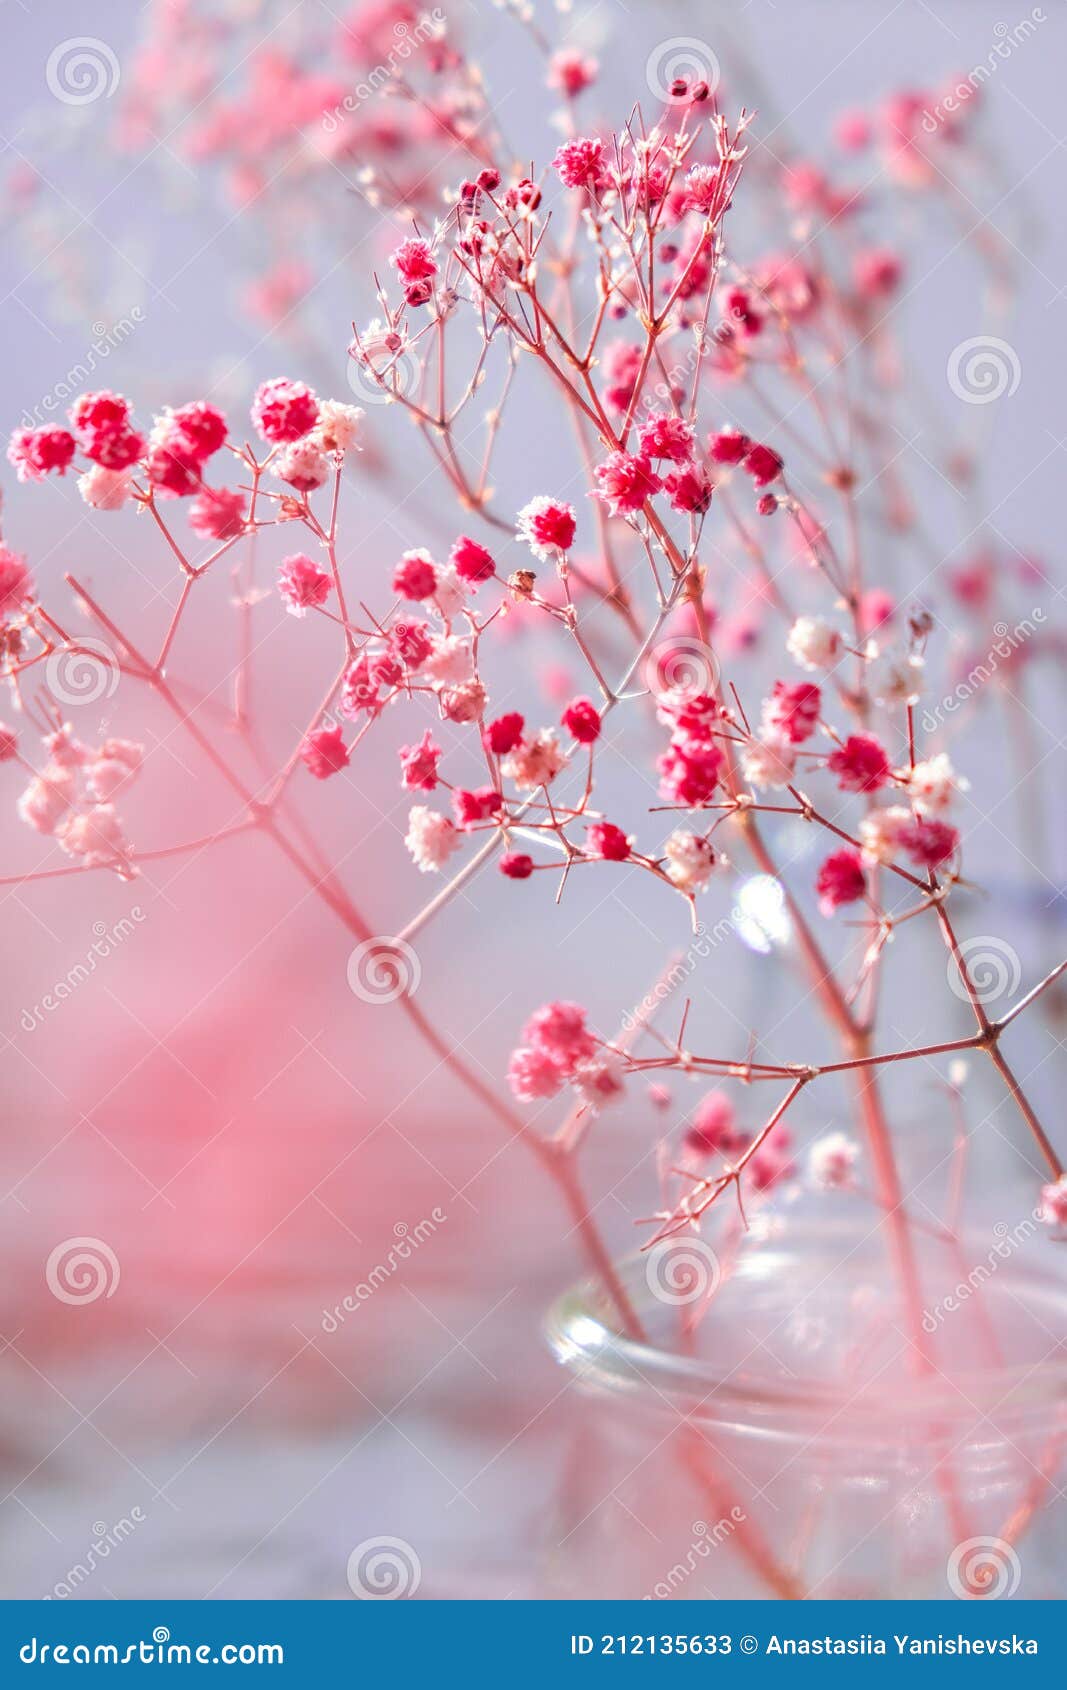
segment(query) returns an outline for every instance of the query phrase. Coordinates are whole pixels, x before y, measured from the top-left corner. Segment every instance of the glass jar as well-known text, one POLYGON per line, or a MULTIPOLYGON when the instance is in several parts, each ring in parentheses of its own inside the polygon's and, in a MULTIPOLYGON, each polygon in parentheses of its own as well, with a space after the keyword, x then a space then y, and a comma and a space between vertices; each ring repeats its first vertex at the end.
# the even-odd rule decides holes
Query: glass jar
POLYGON ((925 1304, 910 1325, 895 1294, 882 1225, 856 1203, 851 1219, 826 1220, 827 1209, 766 1220, 712 1250, 700 1238, 680 1236, 621 1266, 621 1278, 647 1342, 620 1336, 616 1314, 595 1286, 580 1285, 553 1307, 546 1326, 551 1346, 572 1379, 570 1446, 545 1548, 546 1596, 632 1599, 1052 1597, 1061 1595, 1067 1555, 1061 1488, 1067 1431, 1066 1287, 1053 1273, 1063 1258, 1034 1217, 956 1241, 935 1229, 910 1231, 925 1304))

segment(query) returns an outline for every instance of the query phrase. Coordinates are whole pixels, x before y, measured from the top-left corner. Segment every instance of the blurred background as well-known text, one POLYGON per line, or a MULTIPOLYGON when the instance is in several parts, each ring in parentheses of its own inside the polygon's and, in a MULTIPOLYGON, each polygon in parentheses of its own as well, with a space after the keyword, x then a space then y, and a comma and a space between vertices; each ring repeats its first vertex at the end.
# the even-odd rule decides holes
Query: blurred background
MULTIPOLYGON (((2 1193, 7 1261, 0 1298, 0 1556, 6 1596, 348 1597, 347 1557, 363 1540, 393 1536, 418 1551, 422 1597, 533 1595, 569 1443, 570 1390, 540 1337, 544 1311, 581 1270, 574 1239, 536 1165, 445 1072, 394 1008, 363 1002, 345 984, 351 941, 263 838, 243 836, 150 865, 131 883, 98 873, 4 885, 2 1193), (51 1293, 45 1268, 56 1247, 83 1238, 107 1245, 108 1295, 70 1304, 51 1293)), ((294 151, 280 59, 291 55, 350 86, 375 62, 339 53, 339 20, 326 4, 137 5, 117 0, 96 18, 68 0, 30 9, 7 0, 3 83, 5 430, 101 385, 128 393, 139 413, 208 396, 240 418, 258 382, 285 373, 368 410, 368 440, 343 493, 345 575, 373 605, 402 549, 444 549, 465 525, 406 418, 350 382, 350 330, 377 315, 373 278, 410 222, 381 200, 383 174, 431 208, 463 172, 428 131, 415 158, 390 133, 397 102, 368 101, 350 148, 312 167, 294 151), (58 53, 90 28, 104 82, 94 99, 64 81, 58 53)), ((897 472, 920 513, 912 547, 893 547, 894 592, 930 599, 950 676, 990 646, 992 625, 1041 614, 1032 662, 1006 666, 950 743, 968 779, 962 931, 991 938, 1022 991, 1062 955, 1062 381, 1065 257, 1060 8, 1002 58, 980 92, 989 180, 951 216, 918 194, 881 213, 876 167, 833 153, 834 120, 981 65, 1019 19, 985 0, 750 0, 745 6, 606 0, 536 22, 601 61, 584 109, 591 125, 617 125, 646 94, 646 63, 671 39, 709 42, 723 65, 723 108, 756 107, 754 170, 794 157, 827 159, 870 189, 878 237, 907 251, 910 284, 896 326, 922 406, 900 414, 897 472), (945 386, 946 358, 992 314, 1022 373, 1011 398, 963 415, 945 386), (960 492, 931 467, 957 430, 986 462, 985 479, 960 492), (970 610, 949 583, 993 558, 1002 596, 970 610), (989 229, 1000 257, 991 270, 979 261, 989 229)), ((577 877, 557 911, 547 875, 519 888, 487 872, 418 938, 421 1007, 495 1089, 524 1019, 549 996, 576 998, 609 1036, 686 940, 683 909, 636 873, 577 877)), ((177 588, 157 535, 135 515, 90 513, 68 481, 22 488, 4 465, 4 540, 28 558, 45 602, 78 618, 63 573, 73 571, 135 636, 159 640, 177 588)), ((828 1049, 794 973, 790 935, 770 888, 750 885, 744 909, 686 981, 693 1049, 741 1052, 757 1027, 781 1061, 828 1049)), ((396 781, 395 748, 422 732, 397 711, 337 781, 295 783, 303 816, 378 933, 395 933, 429 895, 402 846, 408 804, 396 781)), ((123 812, 135 847, 151 850, 228 824, 234 801, 188 740, 127 685, 70 708, 78 735, 144 738, 151 756, 123 812)), ((336 656, 327 627, 292 621, 269 591, 255 604, 251 703, 269 766, 280 766, 307 722, 336 656)), ((542 57, 508 8, 447 0, 448 29, 482 64, 514 158, 544 160, 556 147, 542 57)), ((677 1087, 666 1120, 637 1088, 592 1134, 587 1181, 611 1247, 628 1253, 656 1197, 655 1145, 700 1095, 677 1087)), ((1040 1171, 1000 1090, 978 1071, 966 1078, 970 1194, 982 1214, 1011 1220, 1033 1208, 1040 1171)), ((966 1007, 946 992, 944 952, 917 922, 900 937, 886 973, 885 1045, 969 1033, 966 1007)), ((524 379, 493 479, 502 512, 575 480, 574 453, 537 381, 524 379)), ((952 1131, 943 1065, 922 1064, 886 1084, 916 1204, 942 1205, 952 1131)), ((220 571, 190 614, 174 664, 224 714, 239 644, 233 599, 248 583, 220 571)), ((496 651, 494 703, 551 719, 583 679, 550 642, 523 633, 496 651)), ((1062 1023, 1052 996, 1014 1035, 1017 1067, 1057 1135, 1062 1023)), ((653 723, 607 777, 615 821, 644 828, 661 736, 653 723)), ((2 875, 15 878, 59 859, 14 816, 19 777, 5 767, 2 875)), ((802 1140, 843 1122, 843 1099, 829 1086, 808 1093, 795 1123, 802 1140)), ((722 559, 721 614, 736 651, 747 648, 752 608, 722 559)), ((818 847, 786 825, 777 840, 805 886, 814 878, 818 847)), ((713 930, 739 898, 737 881, 713 886, 701 914, 713 930)), ((291 545, 270 533, 255 564, 261 586, 291 545)), ((752 697, 768 670, 753 632, 752 697)))

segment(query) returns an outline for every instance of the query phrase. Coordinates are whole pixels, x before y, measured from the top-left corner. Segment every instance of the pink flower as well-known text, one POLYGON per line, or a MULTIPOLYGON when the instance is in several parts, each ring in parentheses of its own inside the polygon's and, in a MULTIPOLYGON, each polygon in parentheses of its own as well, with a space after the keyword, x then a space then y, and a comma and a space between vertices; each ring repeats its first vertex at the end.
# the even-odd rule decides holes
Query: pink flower
POLYGON ((147 476, 153 488, 169 497, 187 497, 196 493, 202 485, 200 468, 201 459, 182 433, 167 420, 153 429, 146 461, 147 476))
POLYGON ((144 456, 147 444, 144 436, 137 431, 125 429, 120 429, 113 431, 99 431, 91 436, 79 431, 79 443, 87 457, 102 467, 117 472, 131 467, 144 456))
POLYGON ((312 429, 318 420, 319 408, 318 401, 312 390, 302 383, 276 378, 262 384, 256 392, 251 409, 252 422, 263 439, 273 444, 278 444, 298 440, 312 429))
POLYGON ((530 877, 534 870, 534 861, 528 854, 520 852, 506 852, 500 858, 498 864, 500 872, 510 879, 524 880, 530 877))
POLYGON ((429 553, 424 550, 413 550, 403 554, 395 569, 392 582, 393 590, 405 598, 415 601, 425 600, 433 596, 437 585, 437 574, 429 553))
POLYGON ((21 819, 41 834, 52 834, 70 809, 76 790, 76 777, 73 769, 57 764, 49 764, 40 776, 35 776, 17 800, 16 809, 21 819))
POLYGON ((491 578, 496 573, 496 565, 490 553, 485 548, 469 537, 461 536, 455 541, 450 554, 450 562, 460 579, 475 586, 491 578))
POLYGON ((728 1155, 735 1153, 744 1143, 743 1135, 739 1133, 734 1105, 729 1095, 721 1089, 713 1089, 707 1093, 694 1110, 691 1123, 684 1136, 685 1146, 699 1154, 718 1152, 728 1155))
POLYGON ((437 765, 443 750, 433 742, 431 734, 428 729, 416 745, 400 747, 399 755, 402 772, 402 785, 409 790, 433 791, 438 783, 437 765))
POLYGON ((509 1062, 507 1077, 513 1094, 520 1102, 532 1102, 556 1096, 562 1088, 567 1076, 546 1050, 521 1047, 513 1052, 509 1062))
POLYGON ((596 467, 595 472, 598 488, 594 496, 605 500, 613 514, 631 514, 642 509, 646 501, 661 489, 662 483, 647 458, 635 457, 621 451, 612 453, 604 463, 596 467))
POLYGON ((677 464, 685 463, 691 457, 694 439, 694 431, 691 425, 672 413, 664 412, 653 412, 639 431, 638 437, 642 456, 647 459, 668 459, 677 464))
POLYGON ((68 413, 76 433, 88 435, 111 434, 123 431, 128 427, 130 408, 129 400, 106 389, 82 394, 75 400, 68 413))
POLYGON ((461 842, 460 832, 449 818, 424 806, 414 806, 409 813, 409 822, 405 843, 419 871, 423 873, 439 871, 461 842))
POLYGON ((300 755, 310 773, 317 779, 324 780, 348 766, 350 754, 344 743, 343 731, 339 725, 316 729, 306 736, 300 748, 300 755))
POLYGON ((959 846, 959 832, 955 827, 931 817, 922 816, 912 819, 900 829, 900 842, 912 862, 918 866, 929 869, 935 869, 941 866, 953 856, 959 846))
POLYGON ((562 725, 579 744, 592 744, 601 737, 601 715, 588 697, 579 697, 572 700, 564 711, 561 719, 562 725))
POLYGON ((549 1055, 565 1073, 571 1073, 578 1062, 589 1059, 596 1054, 596 1043, 586 1026, 586 1013, 583 1007, 573 1002, 553 1001, 536 1010, 523 1029, 522 1037, 526 1045, 549 1055))
POLYGON ((556 152, 552 164, 564 185, 571 188, 586 188, 597 194, 606 187, 609 179, 604 157, 604 144, 600 139, 579 137, 563 143, 556 152))
POLYGON ((672 509, 687 514, 704 514, 710 506, 714 490, 714 485, 708 473, 703 467, 688 463, 680 469, 670 473, 664 478, 663 485, 669 496, 672 509))
POLYGON ((13 760, 18 752, 18 737, 15 731, 0 721, 0 763, 13 760))
POLYGON ((576 49, 562 49, 554 54, 550 62, 548 82, 549 86, 557 89, 569 98, 574 98, 594 82, 599 68, 597 61, 576 49))
POLYGON ((280 448, 272 462, 272 472, 299 492, 307 493, 324 484, 330 472, 329 458, 313 435, 292 441, 280 448))
POLYGON ((857 293, 862 297, 869 300, 883 299, 896 291, 902 279, 903 267, 898 256, 888 249, 866 249, 857 253, 853 260, 853 278, 857 293))
POLYGON ((408 284, 431 280, 438 272, 438 266, 428 242, 418 237, 411 237, 403 242, 391 255, 391 260, 402 282, 408 284))
POLYGON ((144 745, 119 739, 110 739, 101 744, 95 756, 85 763, 86 788, 89 796, 101 803, 107 803, 132 782, 140 770, 144 755, 144 745))
POLYGON ((467 831, 478 823, 490 819, 500 813, 503 806, 502 794, 494 787, 484 787, 475 791, 459 788, 453 790, 452 799, 457 825, 467 831))
POLYGON ((75 438, 68 431, 59 427, 50 426, 33 430, 21 428, 13 434, 7 450, 7 458, 15 468, 20 481, 39 481, 53 471, 63 476, 70 464, 76 448, 75 438))
POLYGON ((1061 1226, 1067 1223, 1067 1175, 1061 1175, 1057 1181, 1047 1184, 1042 1188, 1040 1210, 1040 1219, 1049 1226, 1061 1226))
POLYGON ((277 579, 278 590, 290 614, 302 618, 310 608, 317 608, 324 604, 330 593, 332 584, 330 575, 316 565, 310 557, 297 553, 285 559, 279 569, 277 579))
POLYGON ((32 580, 24 558, 0 543, 0 618, 12 615, 18 607, 33 596, 32 580))
POLYGON ((659 759, 658 766, 661 775, 660 794, 669 801, 690 808, 695 808, 711 800, 716 789, 724 759, 723 754, 714 744, 700 745, 693 742, 673 743, 659 759))
POLYGON ((389 635, 390 644, 405 669, 414 672, 421 668, 433 652, 433 631, 427 622, 399 620, 392 625, 389 635))
POLYGON ((840 905, 860 900, 866 892, 866 878, 859 853, 852 849, 843 849, 830 854, 821 865, 816 882, 816 889, 820 912, 829 918, 840 905))
POLYGON ((765 728, 784 737, 794 744, 801 744, 811 737, 818 722, 821 705, 821 695, 819 687, 811 683, 790 684, 779 680, 775 682, 771 695, 764 703, 762 720, 765 728))
POLYGON ((100 803, 86 812, 68 814, 55 828, 55 835, 61 847, 67 854, 77 858, 87 867, 113 866, 127 856, 129 849, 113 806, 100 803))
POLYGON ((196 401, 180 408, 170 414, 170 422, 180 435, 190 452, 201 461, 219 450, 226 440, 228 431, 226 419, 221 410, 205 401, 196 401))
POLYGON ((548 562, 555 551, 567 551, 574 542, 576 528, 575 513, 570 505, 541 494, 532 500, 517 514, 517 536, 527 544, 537 557, 548 562))
POLYGON ((840 790, 854 792, 873 792, 885 784, 889 777, 890 768, 888 756, 881 744, 873 735, 850 735, 844 743, 831 754, 827 763, 829 770, 837 777, 840 790))
POLYGON ((130 403, 121 396, 103 390, 81 395, 70 409, 69 414, 78 443, 89 458, 105 468, 118 471, 131 467, 144 454, 145 438, 129 426, 130 403))
POLYGON ((517 712, 508 712, 488 723, 483 736, 487 749, 495 755, 504 756, 515 750, 523 736, 525 725, 523 716, 517 712))
POLYGON ((626 861, 630 856, 632 841, 619 827, 609 822, 598 822, 588 826, 585 850, 585 854, 590 857, 611 861, 626 861))
POLYGON ((714 725, 720 714, 720 708, 714 696, 708 693, 695 693, 683 687, 661 693, 657 700, 657 716, 671 727, 674 741, 704 743, 710 740, 714 725))
POLYGON ((779 455, 766 445, 756 443, 751 446, 743 459, 743 468, 752 477, 756 487, 761 488, 767 485, 781 474, 783 462, 779 455))
POLYGON ((201 538, 223 540, 234 538, 242 532, 245 524, 246 496, 238 491, 223 488, 215 489, 204 487, 188 508, 188 517, 191 528, 201 538))
POLYGON ((709 452, 715 462, 723 464, 736 464, 742 462, 752 447, 752 443, 747 436, 733 429, 727 428, 709 438, 709 452))

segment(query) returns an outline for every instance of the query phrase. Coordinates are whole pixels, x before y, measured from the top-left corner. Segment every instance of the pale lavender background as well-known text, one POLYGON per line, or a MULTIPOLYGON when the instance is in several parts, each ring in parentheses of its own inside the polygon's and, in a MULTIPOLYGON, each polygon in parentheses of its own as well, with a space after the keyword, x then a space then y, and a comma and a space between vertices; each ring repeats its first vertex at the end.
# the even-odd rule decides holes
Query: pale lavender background
MULTIPOLYGON (((338 993, 346 949, 317 917, 282 928, 248 965, 267 908, 290 895, 284 873, 259 850, 221 894, 208 864, 163 885, 42 888, 4 900, 10 958, 0 1023, 10 1039, 4 1160, 12 1263, 0 1326, 16 1346, 3 1358, 4 1594, 38 1596, 85 1554, 95 1523, 145 1509, 149 1522, 82 1590, 87 1595, 346 1596, 345 1558, 360 1538, 388 1532, 418 1545, 427 1595, 529 1593, 543 1503, 555 1468, 554 1415, 537 1416, 559 1387, 537 1337, 540 1311, 576 1268, 544 1192, 439 1075, 407 1083, 415 1057, 400 1029, 338 993), (439 1202, 454 1219, 406 1275, 321 1356, 300 1340, 386 1249, 397 1220, 413 1225, 439 1202), (43 1262, 52 1241, 81 1231, 122 1241, 123 1287, 113 1304, 68 1312, 43 1294, 43 1262), (93 920, 115 921, 139 898, 152 916, 106 976, 27 1043, 17 1016, 84 953, 93 920), (118 1088, 97 1131, 79 1131, 53 1078, 80 1101, 118 1088), (330 1172, 331 1182, 293 1216, 287 1192, 330 1172), (199 1011, 202 966, 231 981, 199 1011), (294 980, 308 992, 299 1014, 271 1003, 294 980), (180 1170, 219 1131, 191 1191, 180 1170), (122 1073, 137 1062, 144 1082, 120 1110, 122 1073), (334 1074, 300 1044, 322 1031, 334 1074), (202 922, 202 955, 180 943, 202 922), (359 1153, 334 1174, 354 1136, 359 1153), (188 1147, 174 1126, 189 1111, 188 1147)), ((7 418, 35 405, 84 353, 89 323, 143 309, 144 323, 107 365, 108 384, 137 390, 143 410, 212 383, 235 403, 266 375, 305 369, 302 352, 246 323, 237 300, 249 250, 228 206, 164 156, 159 170, 104 154, 105 107, 87 107, 80 143, 47 161, 57 219, 85 220, 55 257, 83 251, 101 292, 91 311, 64 321, 46 276, 9 237, 0 256, 7 418)), ((766 92, 749 98, 817 154, 836 110, 983 60, 1011 10, 970 0, 933 5, 751 0, 747 6, 580 6, 619 110, 642 95, 646 54, 668 35, 719 39, 721 13, 759 65, 766 92)), ((1009 332, 1024 373, 1018 395, 996 409, 992 517, 1000 531, 1059 575, 1062 552, 1064 264, 1061 11, 1051 17, 987 85, 1009 195, 1003 220, 1022 218, 1019 312, 1009 332)), ((573 905, 543 944, 545 911, 488 879, 425 942, 429 1000, 494 1076, 530 1006, 563 989, 607 1025, 644 991, 659 959, 662 906, 640 886, 573 905), (439 969, 463 969, 461 995, 432 985, 439 969)), ((1011 782, 998 732, 978 741, 969 873, 1000 891, 968 906, 967 931, 1010 932, 1032 979, 1064 906, 1017 856, 1012 809, 988 798, 1011 782)), ((4 138, 27 157, 61 117, 43 82, 48 51, 68 35, 101 32, 122 61, 138 29, 138 8, 5 3, 4 138)), ((147 543, 127 522, 115 543, 73 505, 3 477, 6 533, 46 582, 73 566, 121 594, 121 556, 147 543)), ((421 892, 397 848, 404 809, 384 767, 326 826, 359 879, 372 885, 383 931, 400 924, 421 892)), ((748 1025, 776 1019, 791 1053, 806 1031, 782 960, 755 961, 733 940, 729 1009, 720 980, 693 985, 709 1034, 740 1042, 748 1025)), ((544 152, 540 72, 512 23, 482 3, 465 7, 516 147, 544 152)), ((647 1202, 648 1113, 640 1106, 608 1132, 594 1175, 603 1224, 619 1250, 632 1246, 631 1216, 647 1202)), ((951 346, 982 327, 970 289, 946 271, 931 278, 908 307, 911 355, 940 394, 951 346)), ((420 466, 415 498, 370 489, 351 518, 368 583, 402 546, 420 543, 437 492, 420 466)), ((311 378, 344 396, 347 329, 372 303, 338 275, 315 293, 316 330, 332 353, 311 378)), ((974 1107, 990 1126, 979 1150, 1018 1209, 1032 1187, 1017 1128, 984 1087, 974 1107)), ((502 503, 530 495, 529 451, 536 452, 539 486, 568 471, 566 448, 543 431, 532 410, 526 454, 504 459, 502 503)), ((1048 1026, 1019 1032, 1020 1063, 1045 1107, 1060 1095, 1048 1026)), ((920 1138, 943 1111, 931 1074, 893 1088, 898 1110, 920 1138)), ((930 1035, 930 1006, 893 977, 886 1036, 930 1035)), ((973 523, 942 494, 929 517, 947 557, 973 523)), ((370 267, 388 251, 390 230, 343 203, 370 267)), ((1062 698, 1046 679, 1037 723, 1043 755, 1055 753, 1062 698)), ((268 705, 279 736, 303 721, 306 703, 280 687, 268 705)), ((146 837, 176 814, 158 791, 135 812, 146 837)), ((4 863, 30 864, 32 844, 8 821, 4 863)), ((810 1132, 834 1117, 829 1093, 803 1119, 810 1132)), ((927 959, 943 1016, 943 963, 934 945, 927 959)), ((303 4, 300 27, 326 27, 327 8, 303 4)), ((1050 619, 1063 603, 1055 589, 1040 589, 1050 619)))

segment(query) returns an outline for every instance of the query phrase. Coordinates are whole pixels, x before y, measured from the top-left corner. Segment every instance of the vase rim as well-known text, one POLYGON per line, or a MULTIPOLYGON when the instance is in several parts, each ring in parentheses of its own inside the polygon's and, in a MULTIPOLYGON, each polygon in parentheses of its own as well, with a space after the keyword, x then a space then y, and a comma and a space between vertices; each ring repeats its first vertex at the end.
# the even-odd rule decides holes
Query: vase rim
MULTIPOLYGON (((543 1329, 555 1357, 574 1373, 583 1389, 605 1395, 628 1395, 708 1424, 761 1421, 768 1427, 847 1413, 846 1436, 886 1421, 888 1408, 894 1423, 930 1425, 932 1415, 958 1420, 998 1418, 991 1434, 1005 1418, 1021 1420, 1067 1406, 1067 1353, 1054 1351, 1040 1361, 995 1364, 955 1372, 951 1377, 937 1369, 893 1382, 891 1403, 874 1385, 856 1387, 851 1377, 841 1380, 759 1377, 727 1370, 711 1356, 685 1354, 624 1333, 602 1287, 589 1278, 573 1286, 549 1309, 543 1329)), ((1022 1272, 1003 1270, 1003 1290, 1058 1312, 1061 1331, 1067 1304, 1067 1284, 1028 1268, 1022 1272)), ((634 1255, 617 1263, 618 1278, 639 1317, 663 1312, 647 1288, 646 1255, 634 1255)))

